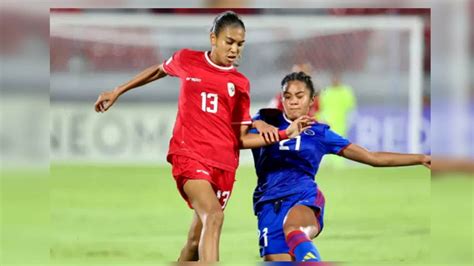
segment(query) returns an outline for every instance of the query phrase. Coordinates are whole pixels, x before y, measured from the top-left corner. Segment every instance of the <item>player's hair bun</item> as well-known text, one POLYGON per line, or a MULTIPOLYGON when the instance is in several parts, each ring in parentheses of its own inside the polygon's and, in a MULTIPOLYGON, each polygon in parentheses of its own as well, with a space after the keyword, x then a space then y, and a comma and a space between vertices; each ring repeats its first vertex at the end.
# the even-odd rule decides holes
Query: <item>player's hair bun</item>
POLYGON ((216 16, 216 17, 210 30, 210 32, 213 32, 217 37, 219 33, 220 33, 223 28, 230 26, 238 26, 242 27, 245 32, 245 26, 243 22, 240 18, 235 12, 231 11, 226 11, 216 16))

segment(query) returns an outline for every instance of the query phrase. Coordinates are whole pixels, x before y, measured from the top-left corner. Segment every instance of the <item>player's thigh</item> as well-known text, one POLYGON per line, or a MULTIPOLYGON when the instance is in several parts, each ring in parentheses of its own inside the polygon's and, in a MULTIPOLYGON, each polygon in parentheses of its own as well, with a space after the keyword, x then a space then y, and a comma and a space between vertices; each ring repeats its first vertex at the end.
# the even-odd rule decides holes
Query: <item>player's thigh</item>
POLYGON ((226 171, 218 168, 213 168, 213 172, 212 181, 213 187, 216 192, 216 196, 219 201, 221 206, 224 211, 230 198, 232 193, 233 187, 235 180, 235 172, 226 171))
POLYGON ((220 204, 212 187, 212 186, 208 180, 200 179, 190 179, 184 184, 183 189, 187 196, 190 203, 195 210, 198 214, 202 221, 208 214, 222 213, 222 209, 220 204))
POLYGON ((174 155, 172 158, 172 173, 175 180, 179 192, 190 208, 193 209, 188 194, 193 192, 188 190, 186 193, 184 190, 185 183, 186 185, 189 180, 206 180, 212 184, 212 168, 202 163, 201 162, 185 156, 174 155))
POLYGON ((264 261, 293 261, 291 256, 287 253, 284 253, 280 254, 275 254, 265 255, 264 257, 264 261))
POLYGON ((280 201, 275 201, 262 204, 258 206, 257 213, 260 257, 264 258, 271 255, 280 254, 285 254, 289 252, 289 248, 286 242, 282 225, 285 216, 290 207, 289 203, 280 201))
POLYGON ((288 212, 284 220, 283 227, 285 234, 286 235, 295 230, 300 230, 306 233, 308 236, 313 237, 317 236, 320 230, 320 226, 318 221, 316 218, 315 210, 307 206, 303 205, 294 205, 288 212))

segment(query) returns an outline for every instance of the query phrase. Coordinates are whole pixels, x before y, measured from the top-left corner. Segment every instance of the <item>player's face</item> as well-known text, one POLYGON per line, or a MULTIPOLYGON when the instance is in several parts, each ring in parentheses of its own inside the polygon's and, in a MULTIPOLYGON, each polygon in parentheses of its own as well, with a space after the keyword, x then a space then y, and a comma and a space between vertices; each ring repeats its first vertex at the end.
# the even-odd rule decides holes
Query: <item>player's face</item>
POLYGON ((229 26, 221 30, 218 36, 211 32, 211 46, 212 44, 211 58, 215 60, 217 64, 225 66, 229 66, 237 63, 237 61, 240 57, 244 46, 245 38, 245 32, 243 28, 238 26, 229 26))
POLYGON ((294 120, 303 115, 309 114, 310 107, 313 102, 313 98, 310 94, 310 90, 306 86, 304 82, 298 80, 294 80, 289 82, 283 92, 282 99, 284 110, 286 115, 290 120, 294 120))

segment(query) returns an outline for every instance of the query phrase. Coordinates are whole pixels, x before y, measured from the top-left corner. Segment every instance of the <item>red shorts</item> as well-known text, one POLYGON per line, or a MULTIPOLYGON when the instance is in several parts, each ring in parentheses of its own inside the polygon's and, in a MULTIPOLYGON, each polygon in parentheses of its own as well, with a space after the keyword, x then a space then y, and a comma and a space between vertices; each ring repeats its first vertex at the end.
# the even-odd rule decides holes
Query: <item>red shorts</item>
POLYGON ((171 160, 172 162, 172 173, 177 185, 177 187, 181 195, 191 209, 193 209, 185 192, 184 191, 184 186, 187 181, 193 179, 203 179, 209 181, 223 209, 224 209, 231 195, 235 178, 235 172, 232 172, 216 168, 200 162, 196 160, 185 156, 173 155, 171 160))

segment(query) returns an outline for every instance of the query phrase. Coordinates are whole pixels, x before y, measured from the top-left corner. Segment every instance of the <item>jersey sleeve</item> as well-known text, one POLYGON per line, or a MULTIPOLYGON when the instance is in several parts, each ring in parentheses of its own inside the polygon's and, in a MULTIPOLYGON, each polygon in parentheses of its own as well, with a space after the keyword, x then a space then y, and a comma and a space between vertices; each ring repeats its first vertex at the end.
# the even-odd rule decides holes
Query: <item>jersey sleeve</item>
POLYGON ((184 49, 183 49, 176 52, 169 58, 164 62, 163 63, 163 68, 166 73, 166 74, 177 77, 181 77, 185 76, 184 63, 183 65, 186 50, 184 49))
POLYGON ((233 112, 232 121, 232 125, 250 125, 252 124, 252 120, 250 116, 250 101, 249 84, 247 81, 246 87, 243 91, 239 93, 239 98, 237 101, 237 103, 233 112))
POLYGON ((322 141, 325 146, 326 150, 326 153, 333 154, 338 154, 338 155, 347 147, 351 144, 351 142, 345 138, 339 135, 333 131, 327 126, 324 132, 324 136, 322 141))
MULTIPOLYGON (((258 112, 253 118, 252 116, 252 121, 262 120, 263 121, 270 125, 274 126, 278 128, 279 126, 279 119, 282 115, 282 111, 278 109, 272 108, 263 108, 258 111, 258 112)), ((259 133, 256 128, 252 128, 249 132, 250 133, 259 133)))

